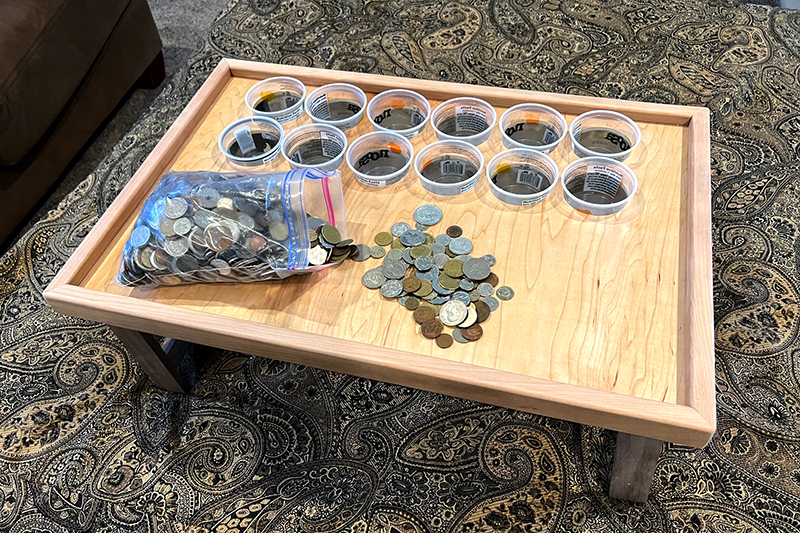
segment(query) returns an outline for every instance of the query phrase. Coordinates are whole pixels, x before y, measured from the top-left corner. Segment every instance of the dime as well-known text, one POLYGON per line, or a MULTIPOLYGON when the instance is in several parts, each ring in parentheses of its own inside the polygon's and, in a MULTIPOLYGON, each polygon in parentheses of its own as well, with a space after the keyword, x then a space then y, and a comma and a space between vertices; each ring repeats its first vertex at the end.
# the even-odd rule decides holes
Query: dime
POLYGON ((458 326, 463 329, 464 328, 468 328, 475 324, 477 320, 477 311, 473 308, 468 308, 466 317, 458 326))
POLYGON ((386 255, 384 262, 397 262, 402 261, 402 250, 398 249, 390 249, 386 255))
POLYGON ((386 281, 386 279, 382 272, 380 268, 376 268, 367 271, 362 277, 362 282, 364 286, 370 289, 377 289, 383 285, 386 281))
POLYGON ((416 259, 414 263, 415 268, 420 271, 426 271, 430 269, 433 265, 433 259, 429 256, 421 256, 416 259))
POLYGON ((372 257, 371 248, 364 244, 358 244, 357 246, 358 252, 353 256, 353 260, 359 262, 363 262, 372 257))
POLYGON ((466 291, 470 291, 473 290, 474 286, 474 282, 466 278, 460 280, 459 285, 460 288, 466 291))
POLYGON ((430 339, 434 339, 442 333, 443 327, 442 322, 435 318, 426 321, 421 324, 421 332, 423 336, 430 339))
POLYGON ((184 199, 179 197, 173 198, 167 198, 165 199, 164 214, 167 218, 174 219, 180 218, 187 212, 189 205, 184 199))
POLYGON ((431 251, 431 255, 444 254, 445 254, 446 248, 447 247, 443 245, 435 242, 431 244, 430 245, 431 251))
POLYGON ((413 311, 419 308, 420 302, 420 300, 414 297, 406 297, 406 299, 403 304, 407 309, 413 311))
POLYGON ((413 316, 414 320, 419 324, 421 324, 436 317, 436 311, 432 307, 426 306, 420 306, 414 311, 413 316))
POLYGON ((406 231, 410 230, 411 228, 409 224, 405 222, 397 222, 391 226, 391 230, 390 231, 393 236, 398 238, 406 231))
POLYGON ((403 289, 402 283, 398 280, 394 279, 389 279, 380 287, 380 291, 383 296, 387 298, 394 298, 398 296, 402 293, 403 289))
POLYGON ((377 245, 383 246, 391 245, 393 241, 392 234, 384 231, 377 234, 374 238, 377 245))
POLYGON ((207 247, 217 252, 223 251, 229 248, 233 242, 233 234, 230 228, 226 225, 214 223, 216 224, 209 225, 204 231, 204 238, 207 247))
POLYGON ((499 307, 499 300, 493 296, 489 296, 481 299, 489 307, 492 312, 497 310, 499 307))
POLYGON ((453 238, 457 238, 461 236, 463 232, 462 228, 456 225, 452 225, 446 229, 446 233, 449 237, 453 238))
POLYGON ((484 281, 488 283, 495 287, 499 284, 499 279, 497 275, 493 272, 489 274, 489 276, 484 281))
POLYGON ((134 248, 141 248, 147 244, 151 237, 151 233, 149 228, 144 225, 140 225, 133 230, 129 240, 131 244, 134 248))
POLYGON ((410 249, 410 254, 413 259, 416 259, 423 256, 431 256, 431 247, 425 244, 421 244, 410 249))
POLYGON ((488 263, 481 258, 472 258, 463 263, 463 272, 465 276, 474 281, 485 280, 491 272, 491 268, 488 263))
POLYGON ((480 296, 485 297, 490 296, 494 293, 494 288, 490 283, 484 282, 478 285, 476 290, 480 296))
POLYGON ((445 234, 440 234, 435 237, 435 243, 440 244, 445 247, 449 245, 450 241, 452 240, 451 237, 445 234))
POLYGON ((170 256, 174 257, 178 257, 183 255, 187 252, 189 248, 189 244, 188 240, 184 237, 177 237, 177 238, 165 240, 163 245, 165 250, 170 256))
POLYGON ((448 247, 450 251, 457 255, 465 254, 469 254, 472 250, 473 246, 472 242, 468 239, 464 237, 459 237, 452 239, 448 247))
POLYGON ((467 305, 472 302, 471 301, 470 295, 468 293, 461 291, 456 291, 452 296, 452 300, 457 300, 462 302, 466 305, 467 305))
POLYGON ((465 344, 469 342, 467 339, 465 339, 460 328, 456 327, 458 328, 454 328, 453 333, 452 335, 455 341, 461 343, 461 344, 465 344))
POLYGON ((242 213, 236 219, 239 224, 244 227, 248 229, 254 229, 255 226, 255 222, 252 216, 248 215, 249 214, 242 213))
MULTIPOLYGON (((320 227, 319 230, 320 235, 329 243, 334 245, 338 244, 341 240, 341 236, 338 230, 334 226, 327 224, 320 227)), ((283 240, 282 238, 277 240, 283 240)))
POLYGON ((286 224, 281 222, 270 224, 269 229, 270 236, 275 240, 278 241, 284 241, 289 238, 289 230, 286 224))
POLYGON ((417 223, 429 226, 439 223, 442 219, 442 211, 438 207, 431 205, 424 205, 417 208, 414 213, 414 219, 417 223))
POLYGON ((310 265, 319 266, 325 264, 328 258, 328 251, 320 246, 317 246, 310 249, 308 253, 308 260, 310 265))
POLYGON ((421 286, 418 290, 414 292, 414 295, 418 297, 424 297, 429 295, 433 292, 432 282, 426 279, 420 279, 421 286))
POLYGON ((430 226, 418 223, 415 223, 415 229, 419 231, 426 231, 430 226))
POLYGON ((500 300, 511 300, 514 296, 514 290, 507 286, 502 286, 497 288, 496 295, 500 300))
POLYGON ((464 263, 456 259, 448 260, 443 269, 446 275, 452 278, 460 278, 463 274, 463 267, 464 263))
POLYGON ((406 277, 402 282, 403 290, 408 293, 413 293, 420 289, 422 285, 421 280, 415 277, 406 277))
POLYGON ((401 235, 400 241, 403 245, 407 247, 411 247, 419 245, 424 244, 426 240, 426 236, 423 232, 416 230, 408 230, 401 235))
POLYGON ((444 325, 451 326, 457 326, 467 317, 468 309, 466 305, 462 302, 457 300, 449 301, 443 304, 439 314, 440 319, 444 325))
POLYGON ((409 265, 413 264, 414 260, 414 259, 411 255, 411 249, 409 248, 404 248, 402 252, 402 259, 405 263, 409 265))
POLYGON ((173 231, 178 235, 184 236, 188 234, 191 230, 193 226, 192 222, 187 218, 183 217, 174 221, 173 227, 173 231))
POLYGON ((477 315, 477 322, 480 323, 484 322, 490 316, 491 310, 487 304, 483 301, 478 301, 474 303, 474 304, 477 315))
POLYGON ((398 262, 387 262, 382 267, 382 272, 384 276, 388 279, 400 280, 404 277, 408 266, 404 263, 398 262))
POLYGON ((435 339, 437 346, 443 349, 449 348, 453 343, 453 338, 450 334, 442 333, 435 339))
POLYGON ((468 328, 462 329, 462 334, 464 338, 470 341, 477 341, 482 337, 483 333, 482 327, 476 323, 468 328))
POLYGON ((215 221, 217 218, 212 212, 206 211, 201 210, 194 213, 193 218, 194 223, 201 228, 204 229, 211 223, 215 221))
POLYGON ((445 254, 436 254, 433 258, 433 262, 439 269, 444 268, 445 264, 450 260, 449 256, 445 254))
POLYGON ((385 249, 381 246, 380 245, 376 245, 372 247, 371 246, 370 252, 372 257, 378 259, 384 257, 387 253, 385 249))
POLYGON ((486 261, 490 266, 492 266, 496 263, 496 259, 493 255, 489 254, 485 254, 487 255, 482 256, 482 259, 486 261))

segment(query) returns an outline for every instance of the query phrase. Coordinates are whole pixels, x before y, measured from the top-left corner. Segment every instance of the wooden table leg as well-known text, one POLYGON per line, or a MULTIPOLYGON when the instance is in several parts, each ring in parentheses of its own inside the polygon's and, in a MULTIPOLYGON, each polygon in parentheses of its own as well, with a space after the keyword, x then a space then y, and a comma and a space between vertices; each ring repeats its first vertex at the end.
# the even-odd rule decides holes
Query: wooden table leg
POLYGON ((156 386, 165 390, 182 393, 187 393, 190 388, 188 381, 179 371, 177 363, 189 344, 183 341, 178 341, 170 339, 162 347, 153 335, 133 330, 112 326, 108 326, 120 340, 144 371, 153 381, 156 386))
POLYGON ((610 497, 637 502, 646 502, 650 492, 657 461, 663 446, 662 441, 620 432, 617 436, 616 452, 613 463, 609 492, 610 497))

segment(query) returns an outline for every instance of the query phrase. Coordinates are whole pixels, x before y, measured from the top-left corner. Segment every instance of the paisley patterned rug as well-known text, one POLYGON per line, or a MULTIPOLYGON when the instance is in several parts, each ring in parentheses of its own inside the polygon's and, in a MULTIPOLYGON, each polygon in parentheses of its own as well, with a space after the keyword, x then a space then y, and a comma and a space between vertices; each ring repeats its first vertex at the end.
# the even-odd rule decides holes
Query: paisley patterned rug
POLYGON ((800 13, 722 0, 465 0, 461 1, 233 0, 212 27, 196 54, 105 161, 45 220, 36 225, 0 263, 0 530, 15 532, 225 531, 402 533, 423 532, 800 532, 800 319, 798 274, 800 251, 800 13), (193 393, 184 397, 155 390, 105 326, 54 314, 42 301, 44 288, 223 56, 254 60, 556 92, 705 106, 712 111, 718 433, 704 450, 668 445, 659 460, 651 499, 640 506, 606 496, 614 439, 611 432, 325 371, 227 352, 214 352, 198 364, 193 393))

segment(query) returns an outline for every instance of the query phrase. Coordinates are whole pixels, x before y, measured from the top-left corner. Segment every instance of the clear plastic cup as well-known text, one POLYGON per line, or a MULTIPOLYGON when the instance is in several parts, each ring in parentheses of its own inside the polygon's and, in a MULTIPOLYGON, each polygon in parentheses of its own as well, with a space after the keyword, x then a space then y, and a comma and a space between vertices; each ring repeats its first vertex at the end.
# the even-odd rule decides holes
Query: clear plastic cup
POLYGON ((527 148, 516 148, 499 153, 492 158, 486 168, 486 175, 492 193, 500 200, 511 205, 524 206, 534 205, 544 200, 550 193, 558 182, 559 178, 558 166, 550 157, 539 151, 527 148))
POLYGON ((638 181, 634 172, 625 164, 617 160, 600 156, 579 159, 568 165, 564 170, 560 179, 566 202, 575 209, 593 215, 609 215, 621 211, 628 203, 638 189, 638 181))
POLYGON ((531 148, 546 154, 550 153, 561 143, 568 131, 567 121, 561 113, 546 105, 530 103, 523 103, 511 107, 502 114, 499 123, 504 146, 509 149, 520 148, 531 148))
POLYGON ((364 135, 355 140, 348 149, 345 160, 348 166, 358 181, 367 185, 379 187, 397 183, 407 175, 412 163, 414 152, 413 145, 402 134, 391 132, 373 132, 364 135))
POLYGON ((401 89, 395 89, 383 92, 373 97, 368 106, 366 112, 374 131, 391 131, 402 135, 407 138, 411 138, 423 131, 431 113, 430 102, 417 92, 401 89))
POLYGON ((315 168, 322 171, 332 171, 338 169, 343 162, 347 146, 347 138, 341 130, 333 126, 322 124, 309 124, 292 130, 286 135, 281 150, 284 157, 292 168, 297 169, 315 168))
POLYGON ((579 158, 596 156, 607 157, 623 162, 641 142, 641 131, 637 124, 627 116, 613 111, 603 110, 596 110, 581 114, 572 121, 570 128, 570 133, 572 144, 572 150, 579 158))
POLYGON ((297 118, 302 113, 306 92, 305 85, 299 80, 289 77, 272 77, 258 82, 249 89, 245 96, 245 103, 252 113, 257 116, 266 116, 272 118, 281 123, 288 122, 297 118))
POLYGON ((425 189, 436 194, 447 196, 454 196, 468 191, 476 185, 484 165, 484 159, 481 151, 472 144, 459 140, 447 140, 435 142, 423 148, 415 158, 414 166, 421 183, 425 189))
POLYGON ((466 97, 449 99, 436 107, 431 116, 431 122, 439 140, 459 140, 478 146, 487 140, 497 119, 496 112, 492 106, 481 99, 466 97))
POLYGON ((309 94, 305 102, 305 110, 314 123, 330 125, 345 131, 353 128, 363 119, 365 108, 367 104, 367 97, 363 90, 353 85, 345 83, 335 83, 320 87, 309 94))
POLYGON ((228 125, 219 136, 218 147, 232 165, 249 167, 264 165, 275 159, 280 152, 284 139, 284 131, 281 125, 273 118, 256 116, 242 118, 228 125))

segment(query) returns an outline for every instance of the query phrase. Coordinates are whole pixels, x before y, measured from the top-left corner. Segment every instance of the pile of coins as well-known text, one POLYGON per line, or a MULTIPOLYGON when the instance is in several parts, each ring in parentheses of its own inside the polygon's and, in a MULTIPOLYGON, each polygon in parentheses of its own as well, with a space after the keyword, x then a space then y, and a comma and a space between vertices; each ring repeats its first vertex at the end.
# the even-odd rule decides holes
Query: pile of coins
MULTIPOLYGON (((251 282, 285 277, 285 270, 294 256, 307 244, 290 230, 290 225, 299 226, 296 214, 285 211, 282 180, 265 175, 226 180, 220 174, 204 173, 202 183, 191 183, 191 177, 177 174, 166 175, 157 189, 148 199, 124 249, 122 264, 117 280, 121 285, 172 285, 201 282, 251 282)), ((341 262, 359 251, 351 239, 343 241, 337 229, 321 219, 305 215, 309 233, 309 264, 315 266, 341 262)))
POLYGON ((445 232, 435 237, 426 230, 442 221, 442 211, 434 205, 423 205, 414 212, 415 229, 405 222, 396 222, 389 231, 378 233, 375 237, 376 246, 358 245, 359 251, 353 259, 383 258, 382 266, 367 271, 362 278, 363 285, 370 289, 378 289, 384 298, 396 298, 400 304, 413 313, 413 318, 420 325, 422 336, 435 340, 439 348, 449 348, 455 341, 462 343, 479 340, 483 334, 482 324, 499 308, 500 300, 510 300, 515 292, 508 286, 499 286, 498 276, 490 270, 497 260, 491 255, 476 257, 470 255, 473 250, 473 243, 462 235, 463 231, 459 226, 449 226, 445 232), (444 332, 444 326, 453 328, 452 335, 444 332), (384 246, 391 247, 387 253, 384 246))

